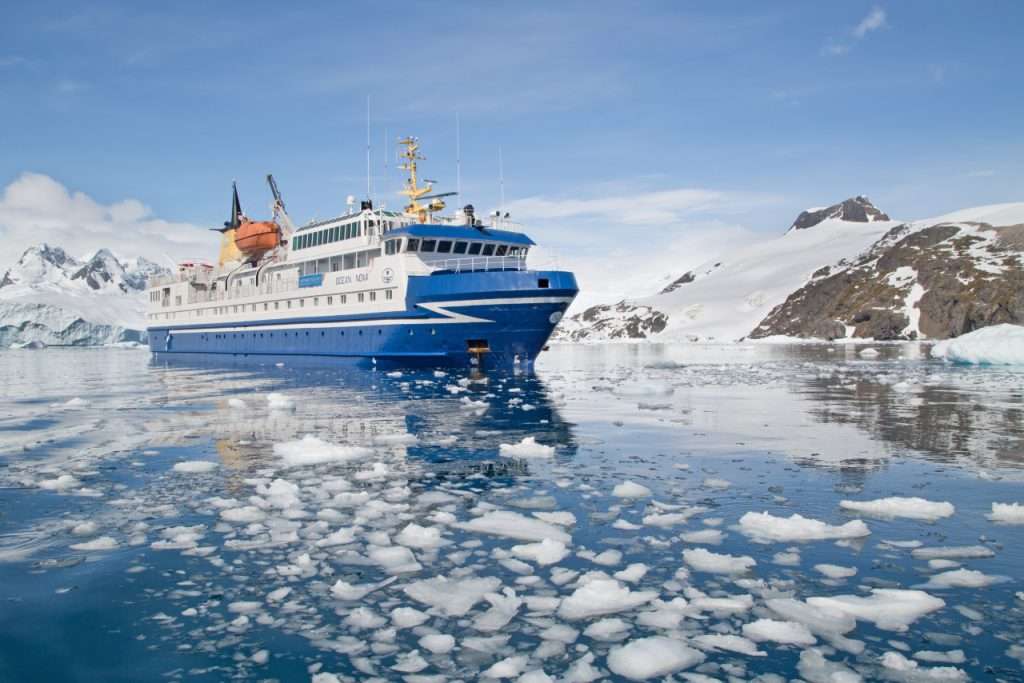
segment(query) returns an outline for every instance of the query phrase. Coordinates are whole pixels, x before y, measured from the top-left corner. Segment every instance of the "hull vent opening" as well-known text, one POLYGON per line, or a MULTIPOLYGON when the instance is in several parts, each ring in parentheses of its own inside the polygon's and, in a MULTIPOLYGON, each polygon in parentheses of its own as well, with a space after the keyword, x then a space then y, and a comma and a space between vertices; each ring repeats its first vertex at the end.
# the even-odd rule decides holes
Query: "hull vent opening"
POLYGON ((538 281, 538 288, 549 288, 550 286, 549 279, 547 278, 539 278, 538 281))

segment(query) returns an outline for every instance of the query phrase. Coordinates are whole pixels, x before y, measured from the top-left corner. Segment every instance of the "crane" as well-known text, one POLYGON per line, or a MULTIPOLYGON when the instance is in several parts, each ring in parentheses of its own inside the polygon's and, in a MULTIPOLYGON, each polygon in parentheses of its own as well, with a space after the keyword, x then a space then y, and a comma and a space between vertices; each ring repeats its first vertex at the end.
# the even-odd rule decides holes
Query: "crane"
POLYGON ((291 235, 296 231, 296 227, 288 215, 286 211, 284 202, 272 174, 268 174, 266 178, 274 199, 271 207, 274 220, 282 223, 286 230, 283 241, 287 242, 291 235))

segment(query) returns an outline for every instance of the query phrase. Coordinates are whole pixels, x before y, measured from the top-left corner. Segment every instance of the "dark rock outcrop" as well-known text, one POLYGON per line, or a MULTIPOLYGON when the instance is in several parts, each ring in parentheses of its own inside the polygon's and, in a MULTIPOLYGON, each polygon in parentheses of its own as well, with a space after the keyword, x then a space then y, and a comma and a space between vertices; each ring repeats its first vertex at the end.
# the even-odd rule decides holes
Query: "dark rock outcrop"
POLYGON ((853 222, 863 222, 886 221, 890 220, 889 216, 875 207, 866 196, 858 196, 822 209, 803 211, 799 215, 790 228, 790 230, 798 230, 810 228, 827 219, 835 219, 853 222))
POLYGON ((903 224, 890 231, 855 262, 817 271, 811 280, 770 313, 749 336, 756 338, 777 335, 831 339, 846 337, 892 340, 924 338, 945 339, 990 325, 1002 323, 1024 324, 1024 258, 1021 247, 1024 242, 1024 225, 997 227, 985 224, 946 224, 917 229, 903 224))
POLYGON ((555 339, 566 341, 583 341, 589 339, 615 340, 620 339, 644 339, 665 329, 669 319, 665 314, 650 307, 620 302, 613 305, 599 305, 590 307, 559 328, 555 339))

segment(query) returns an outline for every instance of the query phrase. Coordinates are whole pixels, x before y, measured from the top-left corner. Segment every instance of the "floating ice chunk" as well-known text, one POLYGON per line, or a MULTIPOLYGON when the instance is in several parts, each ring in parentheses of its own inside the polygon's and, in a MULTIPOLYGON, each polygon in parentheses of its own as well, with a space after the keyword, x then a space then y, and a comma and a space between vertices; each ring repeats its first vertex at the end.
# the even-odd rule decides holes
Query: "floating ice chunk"
POLYGON ((687 549, 683 551, 683 559, 685 563, 698 571, 720 574, 741 574, 748 571, 758 563, 750 556, 737 556, 714 553, 702 548, 696 549, 687 549))
POLYGON ((1024 524, 1024 504, 1016 503, 998 503, 992 502, 992 513, 987 515, 988 519, 994 522, 1009 524, 1024 524))
POLYGON ((615 388, 614 393, 620 396, 629 398, 652 397, 664 397, 674 395, 675 389, 671 385, 656 383, 632 383, 621 385, 615 388))
POLYGON ((914 548, 911 552, 914 558, 927 560, 936 559, 974 559, 991 557, 995 555, 994 551, 984 546, 952 546, 946 547, 914 548))
POLYGON ((323 672, 324 673, 316 673, 312 675, 311 683, 342 683, 341 679, 335 674, 323 672))
POLYGON ((119 546, 118 542, 110 536, 101 536, 91 540, 71 545, 70 548, 74 550, 85 551, 105 551, 117 549, 119 546))
POLYGON ((404 673, 414 674, 427 668, 430 664, 416 651, 412 651, 398 656, 396 663, 390 667, 392 670, 404 673))
POLYGON ((399 574, 416 572, 422 569, 422 565, 417 561, 415 555, 405 546, 388 546, 386 547, 375 547, 368 551, 369 559, 383 567, 388 574, 399 574))
POLYGON ((753 608, 753 595, 733 595, 721 597, 712 597, 699 593, 692 596, 691 606, 698 611, 707 612, 724 615, 746 612, 753 608))
POLYGON ((979 329, 952 339, 942 341, 934 345, 931 350, 931 356, 959 363, 996 365, 1017 364, 1024 364, 1024 327, 1010 324, 999 324, 979 329))
POLYGON ((529 657, 525 655, 517 655, 508 657, 495 663, 483 673, 484 677, 496 678, 501 679, 518 677, 525 667, 529 660, 529 657))
POLYGON ((816 643, 816 639, 809 629, 802 623, 791 621, 781 621, 764 618, 743 625, 743 633, 747 638, 757 641, 769 641, 794 645, 812 645, 816 643))
POLYGON ((642 519, 643 525, 665 528, 675 526, 685 523, 693 516, 707 510, 704 507, 696 506, 678 512, 656 513, 647 514, 642 519))
POLYGON ((772 562, 775 564, 782 566, 799 566, 801 562, 801 556, 799 552, 778 552, 773 555, 772 562))
POLYGON ((635 524, 623 519, 617 519, 612 525, 613 528, 620 530, 624 530, 628 531, 635 530, 643 528, 642 525, 635 524))
POLYGON ((680 539, 687 543, 700 544, 708 544, 717 545, 721 543, 723 539, 723 532, 717 529, 704 529, 696 531, 681 533, 680 539))
POLYGON ((959 569, 941 573, 930 577, 929 581, 920 587, 927 588, 980 588, 1007 581, 1010 579, 1004 576, 988 575, 976 570, 959 569))
POLYGON ((414 434, 399 432, 400 433, 380 434, 374 436, 374 442, 381 445, 390 446, 406 446, 414 444, 418 442, 418 437, 414 434))
POLYGON ((729 488, 733 484, 729 481, 721 478, 706 478, 703 483, 703 487, 723 490, 729 488))
POLYGON ((276 589, 267 594, 267 600, 270 602, 279 602, 288 596, 293 590, 289 587, 281 587, 283 588, 276 589))
POLYGON ((817 607, 838 610, 858 619, 873 622, 880 630, 905 631, 909 625, 921 617, 945 606, 945 601, 920 590, 887 589, 875 588, 870 596, 843 595, 826 597, 812 597, 807 599, 808 604, 817 607))
POLYGON ((609 653, 607 659, 608 668, 615 674, 634 680, 644 680, 657 677, 662 677, 677 671, 682 670, 703 662, 705 657, 702 653, 685 645, 682 641, 660 636, 655 636, 631 641, 624 645, 613 648, 609 653))
POLYGON ((367 457, 373 453, 370 449, 363 447, 338 445, 329 443, 310 434, 306 434, 302 439, 273 444, 273 451, 276 456, 280 457, 287 467, 308 466, 332 462, 348 462, 367 457))
POLYGON ((613 489, 612 495, 616 497, 628 499, 636 499, 648 497, 652 495, 651 490, 647 487, 630 480, 628 480, 616 485, 613 489))
POLYGON ((424 636, 419 639, 418 644, 426 650, 435 654, 445 654, 451 651, 455 646, 455 640, 453 636, 446 634, 430 634, 424 636))
POLYGON ((262 608, 263 603, 258 601, 236 601, 228 604, 227 608, 229 612, 237 614, 249 614, 258 611, 262 608))
POLYGON ((501 584, 497 578, 491 577, 452 579, 442 576, 413 582, 403 589, 408 596, 418 602, 431 606, 447 616, 463 616, 488 593, 494 592, 501 584))
POLYGON ((614 549, 608 549, 593 557, 591 561, 598 565, 607 566, 613 566, 619 564, 622 559, 622 555, 621 551, 614 549))
POLYGON ((272 392, 267 395, 267 402, 270 410, 289 411, 295 409, 295 403, 290 397, 284 394, 276 392, 272 392))
POLYGON ((857 575, 857 569, 852 567, 847 567, 831 564, 823 563, 814 565, 815 570, 829 578, 834 579, 844 579, 857 575))
POLYGON ((218 469, 218 463, 210 461, 202 461, 194 460, 192 461, 185 461, 174 464, 173 471, 181 473, 207 473, 218 469))
POLYGON ((595 657, 593 653, 588 652, 578 659, 574 661, 565 674, 560 680, 563 683, 589 683, 601 678, 606 674, 593 665, 595 657))
POLYGON ((841 508, 880 518, 905 518, 926 521, 934 521, 952 516, 955 512, 955 506, 948 502, 939 502, 931 501, 917 497, 890 497, 868 501, 857 501, 843 500, 839 503, 841 508))
POLYGON ((831 661, 825 658, 821 650, 817 648, 811 648, 801 652, 798 664, 798 671, 803 679, 811 683, 859 683, 863 680, 861 676, 841 663, 831 661))
POLYGON ((88 401, 79 397, 75 397, 60 405, 68 409, 80 409, 85 407, 90 404, 88 401))
POLYGON ((351 584, 341 579, 337 580, 335 584, 331 587, 331 594, 337 599, 349 601, 359 601, 371 592, 388 585, 396 580, 394 576, 383 581, 379 582, 363 584, 351 584))
POLYGON ((963 663, 967 660, 963 649, 957 649, 944 652, 927 650, 915 652, 913 656, 919 660, 934 663, 947 663, 956 664, 963 663))
POLYGON ((474 620, 473 625, 478 631, 487 632, 497 631, 505 627, 514 617, 524 602, 511 588, 505 588, 501 594, 495 593, 488 593, 484 595, 484 599, 491 604, 491 608, 474 620))
POLYGON ((645 576, 648 570, 647 564, 639 563, 631 563, 628 567, 615 573, 613 577, 623 582, 633 583, 637 582, 645 576))
POLYGON ((335 531, 316 542, 317 547, 330 547, 340 545, 345 545, 353 542, 356 538, 356 529, 353 527, 344 527, 335 531))
POLYGON ((63 474, 53 479, 40 481, 38 484, 39 488, 56 491, 64 491, 75 488, 81 485, 80 480, 69 474, 63 474))
POLYGON ((554 624, 541 631, 538 635, 543 640, 560 642, 568 645, 576 641, 579 635, 579 631, 565 624, 554 624))
POLYGON ((98 530, 98 526, 95 522, 87 521, 74 525, 71 530, 72 535, 85 536, 95 534, 98 530))
POLYGON ((653 591, 632 591, 613 579, 593 578, 577 588, 572 595, 564 598, 558 609, 558 616, 570 620, 578 620, 630 610, 647 603, 657 597, 657 593, 653 591))
POLYGON ((256 506, 248 505, 250 506, 243 506, 221 510, 220 515, 221 519, 229 522, 240 523, 249 523, 260 522, 266 519, 267 516, 265 512, 256 506))
POLYGON ((386 624, 386 619, 368 607, 362 606, 351 610, 344 620, 345 624, 358 629, 378 629, 386 624))
POLYGON ((424 527, 414 523, 410 523, 396 535, 395 540, 399 544, 413 548, 422 549, 433 549, 449 543, 441 538, 441 530, 437 527, 424 527))
POLYGON ((813 633, 828 639, 848 650, 850 643, 841 636, 857 628, 854 616, 835 608, 815 606, 790 598, 774 598, 766 601, 767 607, 787 620, 801 623, 813 633))
POLYGON ((554 683, 554 679, 549 676, 541 669, 535 669, 524 673, 516 680, 516 683, 554 683))
POLYGON ((540 565, 545 566, 558 563, 567 556, 569 552, 565 544, 559 541, 546 538, 537 543, 516 545, 511 548, 512 554, 521 558, 533 561, 540 565))
POLYGON ((528 517, 515 512, 500 510, 495 510, 463 523, 457 523, 452 526, 465 530, 527 541, 541 541, 548 539, 567 544, 571 542, 571 536, 562 529, 537 519, 528 517))
POLYGON ((628 622, 616 617, 612 617, 599 620, 589 625, 583 632, 585 636, 596 640, 609 642, 612 641, 620 641, 628 637, 632 627, 628 622))
POLYGON ((252 662, 258 665, 265 665, 269 660, 270 652, 266 649, 262 649, 255 652, 250 658, 252 662))
POLYGON ((243 399, 236 397, 230 397, 227 402, 228 406, 233 409, 238 410, 244 410, 248 407, 246 403, 243 399))
POLYGON ((859 356, 866 358, 873 358, 878 356, 879 352, 873 348, 869 347, 859 351, 859 356))
POLYGON ((694 643, 703 648, 734 652, 750 656, 763 657, 768 653, 758 650, 757 644, 748 638, 729 634, 704 634, 697 636, 693 639, 694 643))
POLYGON ((425 623, 430 618, 427 614, 414 608, 408 607, 397 607, 392 610, 390 614, 393 627, 397 629, 411 628, 425 623))
POLYGON ((543 458, 552 457, 555 452, 555 447, 537 443, 536 437, 524 437, 518 444, 508 444, 502 443, 499 447, 500 456, 514 458, 543 458))
POLYGON ((576 517, 572 512, 566 511, 553 511, 549 512, 543 511, 532 512, 535 517, 551 524, 562 526, 573 526, 576 522, 576 517))
POLYGON ((912 683, 921 683, 925 681, 940 681, 949 682, 968 681, 968 676, 963 670, 953 667, 941 667, 921 668, 919 664, 894 651, 888 651, 880 658, 880 662, 888 671, 889 677, 912 683))
POLYGON ((804 517, 796 512, 789 517, 778 517, 766 512, 747 512, 739 519, 739 528, 741 532, 756 541, 764 543, 858 538, 870 535, 870 530, 862 520, 852 520, 840 526, 833 526, 819 520, 804 517))

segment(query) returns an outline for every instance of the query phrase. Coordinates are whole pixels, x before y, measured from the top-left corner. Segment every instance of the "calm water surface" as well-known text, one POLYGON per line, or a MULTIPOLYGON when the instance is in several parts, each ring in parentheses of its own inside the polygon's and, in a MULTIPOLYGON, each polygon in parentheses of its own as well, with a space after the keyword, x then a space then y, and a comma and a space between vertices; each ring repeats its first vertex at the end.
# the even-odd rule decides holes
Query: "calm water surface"
POLYGON ((991 520, 992 503, 1024 503, 1024 370, 955 367, 930 360, 917 345, 878 347, 879 355, 863 357, 855 346, 552 347, 533 374, 403 372, 304 364, 158 365, 145 352, 124 350, 8 351, 0 357, 0 681, 441 680, 624 680, 647 677, 695 681, 1024 680, 1024 525, 991 520), (894 497, 924 501, 889 501, 865 512, 848 505, 894 497))

